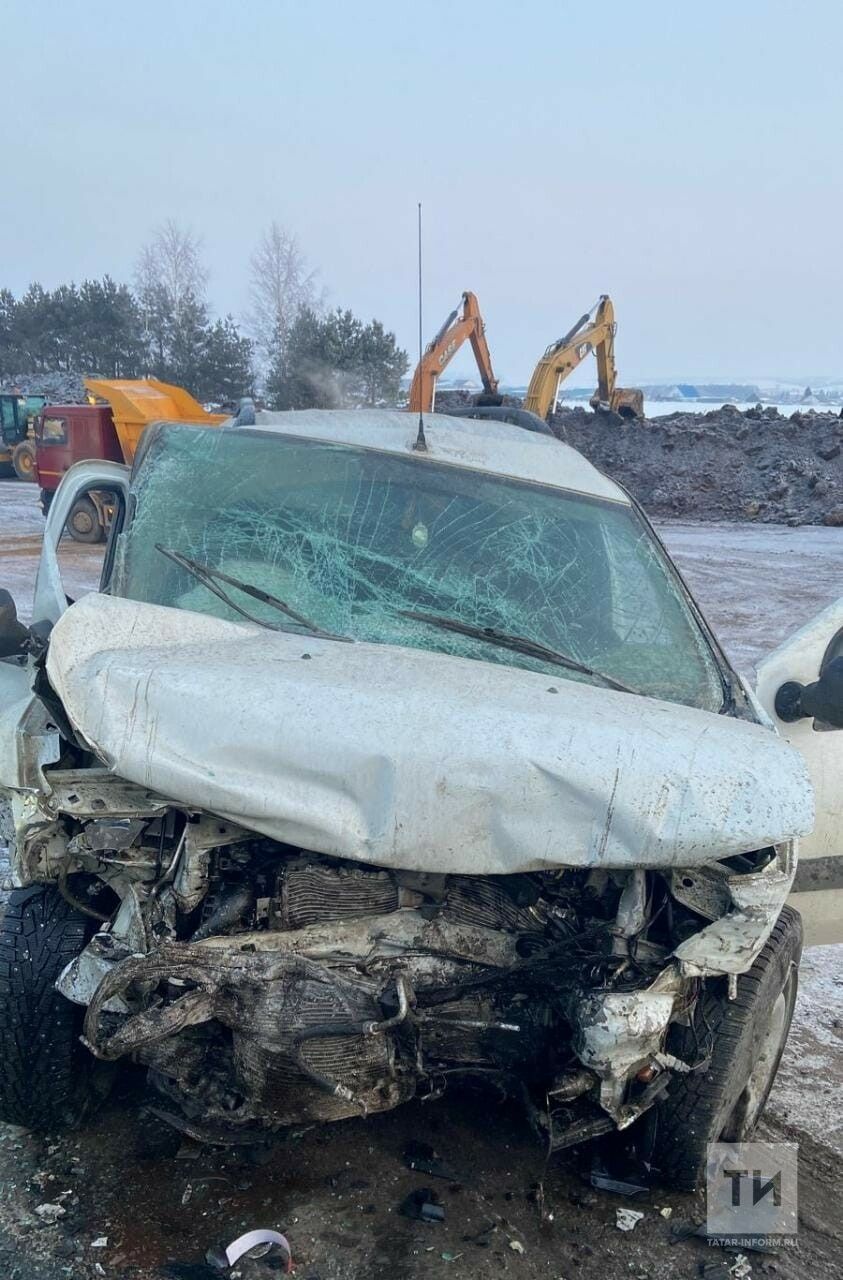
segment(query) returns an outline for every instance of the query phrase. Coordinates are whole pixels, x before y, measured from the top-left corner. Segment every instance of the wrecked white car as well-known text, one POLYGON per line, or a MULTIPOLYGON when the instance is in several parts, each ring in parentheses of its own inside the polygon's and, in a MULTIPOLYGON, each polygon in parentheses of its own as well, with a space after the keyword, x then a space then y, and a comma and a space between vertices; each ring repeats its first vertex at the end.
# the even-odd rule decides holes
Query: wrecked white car
POLYGON ((799 913, 785 906, 796 872, 796 840, 814 831, 816 867, 830 865, 840 735, 822 731, 843 725, 843 602, 770 661, 760 694, 771 712, 812 736, 814 756, 791 747, 729 665, 648 523, 627 494, 526 414, 509 421, 431 416, 362 411, 259 414, 256 426, 215 429, 163 424, 148 429, 132 473, 115 463, 80 463, 65 476, 49 514, 31 629, 18 624, 8 596, 0 623, 0 769, 15 885, 0 936, 0 1116, 41 1129, 75 1119, 84 1109, 93 1059, 145 1064, 161 1116, 201 1140, 239 1143, 292 1124, 377 1112, 472 1077, 523 1099, 551 1151, 649 1116, 655 1163, 677 1184, 694 1185, 711 1139, 749 1134, 765 1104, 791 1021, 802 937, 799 913), (100 590, 68 606, 55 553, 68 510, 86 490, 113 491, 117 504, 100 590))

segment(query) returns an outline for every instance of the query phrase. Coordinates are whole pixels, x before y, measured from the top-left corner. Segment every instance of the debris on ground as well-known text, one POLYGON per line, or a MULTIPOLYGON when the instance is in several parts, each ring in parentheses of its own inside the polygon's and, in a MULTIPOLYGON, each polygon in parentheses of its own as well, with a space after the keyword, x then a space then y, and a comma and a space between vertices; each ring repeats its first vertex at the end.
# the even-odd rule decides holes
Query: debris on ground
POLYGON ((633 1230, 638 1222, 642 1220, 645 1216, 643 1212, 633 1210, 625 1208, 616 1208, 616 1225, 618 1229, 625 1232, 633 1230))
POLYGON ((404 1158, 408 1168, 427 1175, 456 1183, 463 1181, 435 1150, 432 1145, 414 1140, 407 1144, 404 1151, 404 1158))
POLYGON ((292 1269, 292 1253, 287 1237, 275 1230, 267 1229, 254 1229, 243 1234, 226 1246, 208 1250, 206 1257, 208 1264, 220 1271, 228 1271, 247 1255, 253 1258, 267 1257, 274 1252, 280 1254, 284 1273, 289 1273, 292 1269))
POLYGON ((590 1183, 595 1189, 629 1197, 643 1194, 650 1190, 650 1178, 647 1169, 642 1162, 626 1152, 606 1148, 594 1157, 590 1175, 590 1183))
MULTIPOLYGON (((692 1221, 678 1220, 671 1224, 670 1233, 671 1243, 675 1244, 690 1238, 694 1237, 709 1241, 708 1229, 705 1223, 699 1224, 692 1221)), ((778 1256, 778 1250, 772 1242, 768 1244, 763 1236, 750 1239, 744 1238, 741 1243, 741 1247, 756 1252, 778 1256)), ((736 1253, 735 1245, 722 1244, 717 1245, 728 1253, 736 1253)), ((738 1254, 736 1263, 744 1255, 738 1254)), ((661 1210, 663 1216, 670 1216, 664 1214, 664 1210, 661 1210)), ((744 1262, 749 1265, 744 1257, 744 1262)))
POLYGON ((55 1203, 42 1203, 35 1208, 35 1213, 42 1221, 51 1223, 55 1222, 66 1215, 66 1210, 62 1205, 55 1203))
POLYGON ((749 1280, 752 1268, 747 1258, 742 1254, 738 1254, 735 1262, 730 1269, 730 1273, 734 1280, 749 1280))
POLYGON ((717 1259, 706 1262, 700 1264, 699 1273, 703 1280, 732 1280, 731 1268, 722 1260, 717 1259))
POLYGON ((409 1194, 401 1204, 398 1212, 403 1216, 408 1218, 426 1222, 442 1222, 445 1217, 445 1210, 436 1192, 429 1188, 418 1188, 409 1194))

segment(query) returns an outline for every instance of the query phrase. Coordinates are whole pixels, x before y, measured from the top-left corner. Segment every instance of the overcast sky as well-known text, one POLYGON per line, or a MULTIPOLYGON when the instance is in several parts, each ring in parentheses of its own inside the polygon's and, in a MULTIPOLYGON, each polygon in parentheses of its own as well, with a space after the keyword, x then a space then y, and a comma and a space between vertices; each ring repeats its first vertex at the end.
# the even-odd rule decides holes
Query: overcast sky
POLYGON ((383 320, 416 355, 416 202, 425 203, 425 336, 430 336, 466 287, 478 293, 498 373, 508 382, 524 381, 541 351, 604 291, 613 295, 619 322, 617 353, 622 382, 662 377, 843 377, 843 170, 841 166, 843 8, 837 0, 602 0, 598 5, 554 0, 463 0, 459 3, 301 0, 147 0, 133 5, 97 0, 6 0, 0 7, 0 45, 4 49, 0 130, 4 193, 0 206, 0 283, 20 292, 33 279, 47 286, 92 274, 130 278, 138 249, 157 222, 171 216, 203 235, 213 308, 241 316, 247 305, 248 259, 262 228, 274 217, 296 233, 334 303, 383 320))

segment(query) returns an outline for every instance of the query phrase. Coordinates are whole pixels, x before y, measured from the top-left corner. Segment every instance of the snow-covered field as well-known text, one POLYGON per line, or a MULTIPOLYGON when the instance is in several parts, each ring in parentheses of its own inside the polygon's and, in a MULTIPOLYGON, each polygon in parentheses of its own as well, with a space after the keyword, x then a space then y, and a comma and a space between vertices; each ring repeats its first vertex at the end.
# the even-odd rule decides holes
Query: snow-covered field
MULTIPOLYGON (((646 399, 644 405, 645 417, 650 418, 676 413, 705 413, 720 409, 723 402, 704 402, 692 400, 658 400, 646 399)), ((797 412, 828 412, 839 414, 843 405, 843 401, 830 404, 805 404, 779 403, 764 400, 764 407, 775 407, 783 416, 790 416, 797 412)), ((569 408, 588 408, 587 401, 562 397, 559 402, 561 406, 569 408)), ((757 401, 733 402, 736 408, 742 411, 755 407, 757 401)))

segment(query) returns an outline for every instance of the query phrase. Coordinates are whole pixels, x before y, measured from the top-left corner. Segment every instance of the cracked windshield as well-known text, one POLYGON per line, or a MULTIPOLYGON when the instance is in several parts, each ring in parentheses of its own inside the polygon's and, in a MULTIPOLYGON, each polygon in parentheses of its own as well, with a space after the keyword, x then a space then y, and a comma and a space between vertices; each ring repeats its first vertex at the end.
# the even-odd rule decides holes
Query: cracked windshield
POLYGON ((184 563, 175 563, 160 547, 271 594, 319 629, 359 641, 409 646, 601 684, 601 679, 404 614, 411 612, 529 640, 642 693, 711 710, 719 710, 724 694, 715 661, 657 547, 634 511, 618 504, 423 459, 272 434, 163 427, 153 437, 154 465, 144 465, 134 485, 144 491, 133 522, 120 537, 113 592, 139 600, 244 621, 234 605, 273 627, 306 633, 306 627, 228 582, 211 579, 229 600, 222 599, 184 563))

